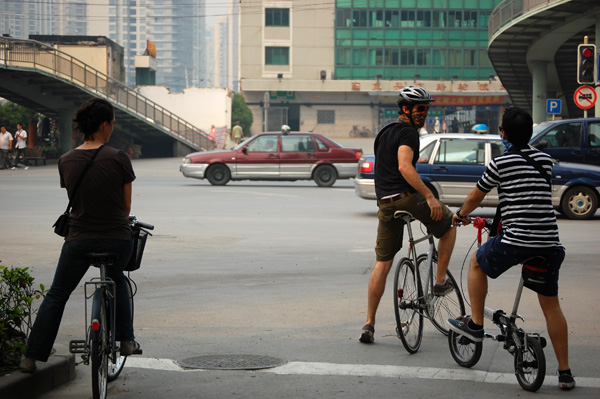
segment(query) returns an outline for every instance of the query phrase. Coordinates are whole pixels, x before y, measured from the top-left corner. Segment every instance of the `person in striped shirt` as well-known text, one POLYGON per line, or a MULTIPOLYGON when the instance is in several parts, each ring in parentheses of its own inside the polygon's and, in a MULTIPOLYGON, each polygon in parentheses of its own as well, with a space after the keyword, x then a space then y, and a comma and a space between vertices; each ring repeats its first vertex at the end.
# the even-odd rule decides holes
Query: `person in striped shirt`
POLYGON ((558 280, 559 270, 565 256, 565 250, 559 240, 559 232, 551 200, 551 182, 553 163, 549 155, 529 147, 528 143, 532 135, 533 121, 530 114, 520 108, 511 108, 504 113, 500 133, 511 145, 510 150, 492 160, 484 173, 453 218, 454 224, 470 224, 468 216, 494 187, 498 188, 502 231, 483 244, 471 259, 468 284, 472 315, 465 318, 448 320, 449 328, 477 342, 483 341, 484 308, 488 285, 487 277, 495 279, 510 268, 534 257, 545 257, 547 270, 547 281, 543 284, 524 284, 536 292, 547 323, 547 328, 558 360, 559 388, 570 389, 576 385, 570 370, 568 358, 568 334, 567 323, 560 306, 558 295, 558 280))

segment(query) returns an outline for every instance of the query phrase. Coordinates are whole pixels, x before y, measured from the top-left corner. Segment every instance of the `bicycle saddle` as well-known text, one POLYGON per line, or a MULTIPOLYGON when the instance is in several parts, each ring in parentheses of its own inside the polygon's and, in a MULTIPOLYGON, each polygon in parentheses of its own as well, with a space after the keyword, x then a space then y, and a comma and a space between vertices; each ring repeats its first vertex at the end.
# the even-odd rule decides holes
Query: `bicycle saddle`
POLYGON ((408 222, 415 220, 415 219, 411 213, 406 211, 400 210, 398 210, 394 212, 394 218, 401 218, 408 222))
POLYGON ((93 252, 85 254, 86 259, 88 259, 93 266, 98 267, 101 263, 109 266, 114 264, 119 257, 119 253, 109 252, 93 252))

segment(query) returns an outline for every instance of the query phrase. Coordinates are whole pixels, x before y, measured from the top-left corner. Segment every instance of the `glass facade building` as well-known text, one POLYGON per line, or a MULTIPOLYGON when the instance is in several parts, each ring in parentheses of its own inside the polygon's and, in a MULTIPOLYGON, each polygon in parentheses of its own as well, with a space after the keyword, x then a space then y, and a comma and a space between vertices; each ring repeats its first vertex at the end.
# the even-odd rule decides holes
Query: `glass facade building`
POLYGON ((495 73, 487 56, 488 36, 488 22, 491 12, 503 0, 336 0, 335 23, 335 79, 402 79, 443 80, 459 79, 470 80, 485 80, 495 73))

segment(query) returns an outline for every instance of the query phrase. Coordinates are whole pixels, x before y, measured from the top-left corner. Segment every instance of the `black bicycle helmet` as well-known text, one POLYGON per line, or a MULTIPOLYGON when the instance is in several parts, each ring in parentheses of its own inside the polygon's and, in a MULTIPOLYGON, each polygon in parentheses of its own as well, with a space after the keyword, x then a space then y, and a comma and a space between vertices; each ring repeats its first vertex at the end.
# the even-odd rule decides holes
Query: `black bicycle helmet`
POLYGON ((397 103, 400 108, 403 105, 410 105, 418 103, 428 103, 436 101, 432 97, 430 93, 424 88, 420 86, 407 86, 399 90, 399 95, 397 103))

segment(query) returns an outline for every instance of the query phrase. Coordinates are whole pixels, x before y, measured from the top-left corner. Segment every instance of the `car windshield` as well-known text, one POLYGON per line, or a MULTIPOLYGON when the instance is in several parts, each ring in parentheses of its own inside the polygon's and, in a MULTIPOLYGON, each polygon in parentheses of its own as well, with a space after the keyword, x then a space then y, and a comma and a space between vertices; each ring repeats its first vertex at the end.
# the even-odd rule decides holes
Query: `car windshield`
POLYGON ((533 129, 532 138, 537 136, 538 135, 544 130, 548 128, 554 122, 550 121, 545 121, 547 122, 543 122, 533 127, 533 129))
POLYGON ((233 147, 233 150, 237 150, 241 149, 244 145, 246 145, 248 141, 252 139, 254 137, 250 137, 243 141, 239 144, 237 146, 233 147))

